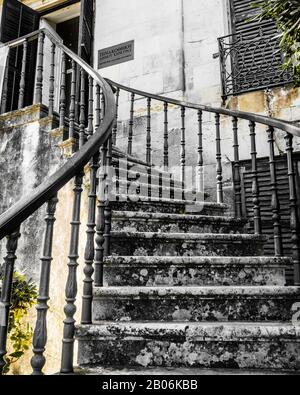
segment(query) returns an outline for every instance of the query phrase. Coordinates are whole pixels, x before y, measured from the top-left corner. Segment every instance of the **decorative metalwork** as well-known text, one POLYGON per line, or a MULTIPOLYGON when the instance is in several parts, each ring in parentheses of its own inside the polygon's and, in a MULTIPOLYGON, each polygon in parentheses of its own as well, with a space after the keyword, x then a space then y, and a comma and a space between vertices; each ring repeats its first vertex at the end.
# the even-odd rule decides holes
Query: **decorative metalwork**
POLYGON ((225 36, 218 39, 220 60, 222 88, 222 94, 224 99, 231 95, 236 95, 241 93, 263 89, 290 83, 293 83, 293 75, 291 71, 282 69, 283 60, 283 56, 280 50, 279 39, 268 33, 268 23, 259 28, 253 27, 243 31, 242 33, 225 36))

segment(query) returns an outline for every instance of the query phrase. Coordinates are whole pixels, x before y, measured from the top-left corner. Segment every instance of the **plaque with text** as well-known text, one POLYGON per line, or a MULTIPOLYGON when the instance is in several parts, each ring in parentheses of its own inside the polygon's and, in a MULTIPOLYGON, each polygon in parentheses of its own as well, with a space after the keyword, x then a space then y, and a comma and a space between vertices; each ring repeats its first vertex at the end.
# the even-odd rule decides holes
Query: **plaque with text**
POLYGON ((102 49, 98 51, 98 69, 100 69, 122 63, 130 61, 134 59, 134 40, 127 42, 110 47, 102 49))

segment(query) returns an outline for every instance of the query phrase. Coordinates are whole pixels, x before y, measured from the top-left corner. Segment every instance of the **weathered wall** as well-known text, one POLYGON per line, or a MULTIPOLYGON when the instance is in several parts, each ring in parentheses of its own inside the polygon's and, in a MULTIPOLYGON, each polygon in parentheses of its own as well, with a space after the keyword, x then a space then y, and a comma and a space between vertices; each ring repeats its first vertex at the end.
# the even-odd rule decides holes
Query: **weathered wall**
MULTIPOLYGON (((26 195, 64 164, 65 159, 59 146, 61 142, 61 134, 52 132, 52 120, 46 117, 39 120, 40 116, 39 106, 34 106, 22 111, 14 112, 13 116, 0 116, 0 213, 26 195)), ((68 270, 67 266, 70 237, 70 223, 72 216, 73 194, 73 182, 71 181, 59 192, 53 246, 53 259, 51 272, 49 309, 48 320, 48 342, 46 352, 47 364, 44 372, 51 373, 57 372, 60 367, 61 343, 62 338, 64 313, 63 308, 65 304, 64 294, 68 270)), ((17 253, 16 269, 38 284, 39 280, 41 249, 44 229, 45 205, 38 212, 29 218, 21 227, 21 236, 17 253)), ((84 247, 86 238, 85 233, 88 194, 87 187, 84 186, 82 202, 82 227, 80 235, 78 279, 78 284, 82 284, 83 276, 83 263, 84 247)), ((14 366, 14 371, 19 373, 30 373, 31 350, 18 364, 14 366)), ((82 286, 79 286, 76 320, 80 319, 82 286)), ((0 244, 0 259, 1 265, 5 254, 5 239, 0 244)), ((35 308, 30 313, 29 320, 31 324, 35 323, 35 308)))

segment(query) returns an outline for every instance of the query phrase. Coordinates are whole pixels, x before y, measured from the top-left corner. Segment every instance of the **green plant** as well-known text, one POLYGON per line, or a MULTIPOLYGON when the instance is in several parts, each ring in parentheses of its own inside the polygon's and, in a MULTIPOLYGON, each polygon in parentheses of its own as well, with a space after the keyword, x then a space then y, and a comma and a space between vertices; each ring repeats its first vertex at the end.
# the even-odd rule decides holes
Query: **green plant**
POLYGON ((12 364, 16 363, 24 354, 28 350, 32 340, 33 330, 30 324, 26 323, 26 319, 29 310, 35 303, 37 297, 36 286, 29 280, 28 282, 25 277, 19 273, 15 272, 14 274, 12 290, 12 305, 10 311, 8 333, 8 343, 12 352, 6 356, 6 365, 4 369, 4 374, 8 373, 12 364))
POLYGON ((283 67, 293 69, 295 78, 296 85, 300 86, 300 4, 299 0, 265 0, 261 3, 253 3, 253 7, 258 8, 258 14, 252 19, 261 21, 268 20, 274 20, 279 30, 279 35, 281 39, 280 44, 282 50, 285 56, 285 62, 283 67))

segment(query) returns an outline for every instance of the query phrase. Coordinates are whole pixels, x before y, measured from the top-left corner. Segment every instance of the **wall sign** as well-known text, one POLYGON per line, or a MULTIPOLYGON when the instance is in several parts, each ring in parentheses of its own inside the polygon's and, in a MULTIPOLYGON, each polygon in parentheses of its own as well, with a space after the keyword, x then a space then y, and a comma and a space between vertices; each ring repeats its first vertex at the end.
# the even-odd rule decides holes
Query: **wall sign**
POLYGON ((100 69, 125 62, 130 61, 134 59, 134 40, 106 48, 102 49, 98 51, 98 69, 100 69))

